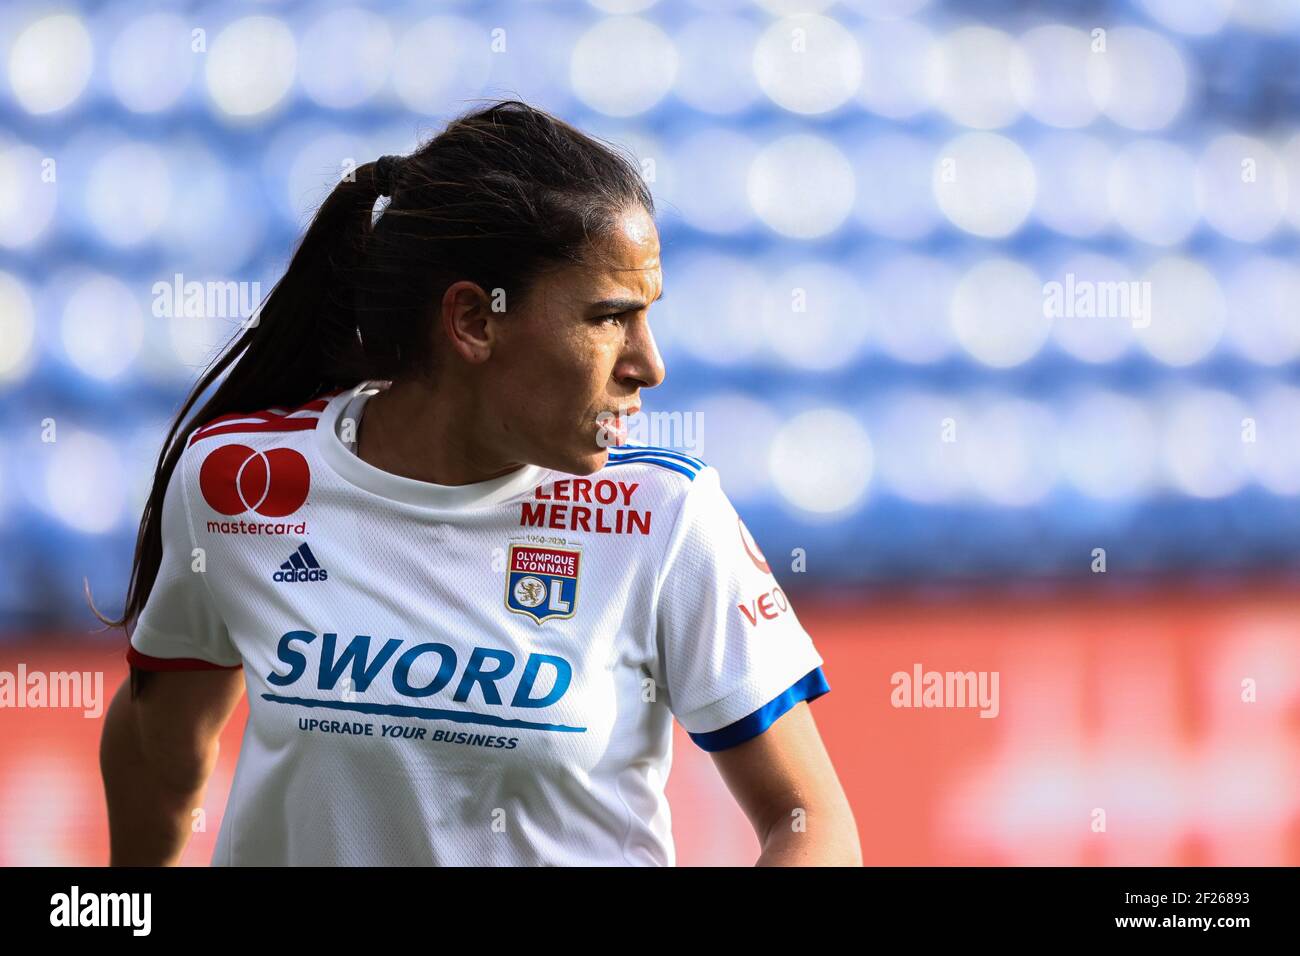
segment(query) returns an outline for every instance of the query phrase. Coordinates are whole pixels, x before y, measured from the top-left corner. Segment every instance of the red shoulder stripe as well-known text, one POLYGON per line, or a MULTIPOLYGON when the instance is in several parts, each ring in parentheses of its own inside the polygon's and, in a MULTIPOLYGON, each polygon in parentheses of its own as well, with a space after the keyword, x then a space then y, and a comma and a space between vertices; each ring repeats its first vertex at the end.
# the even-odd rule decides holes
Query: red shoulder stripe
POLYGON ((195 431, 187 444, 191 445, 199 439, 215 435, 239 432, 281 432, 313 429, 318 418, 315 414, 307 417, 291 417, 300 412, 318 413, 324 410, 329 400, 325 398, 316 398, 288 412, 265 410, 247 413, 231 413, 212 420, 195 431))
POLYGON ((232 412, 217 417, 200 426, 200 430, 231 420, 258 419, 267 420, 274 418, 286 417, 298 412, 322 412, 328 403, 328 399, 318 398, 291 410, 276 408, 247 412, 232 412))
POLYGON ((219 424, 231 421, 253 419, 268 420, 274 417, 283 417, 283 413, 268 411, 261 411, 249 413, 234 412, 219 416, 201 426, 196 431, 202 431, 219 424))
POLYGON ((242 433, 292 432, 315 429, 320 417, 313 416, 306 418, 274 418, 266 421, 251 423, 233 423, 202 429, 191 436, 190 445, 201 439, 223 434, 242 433))

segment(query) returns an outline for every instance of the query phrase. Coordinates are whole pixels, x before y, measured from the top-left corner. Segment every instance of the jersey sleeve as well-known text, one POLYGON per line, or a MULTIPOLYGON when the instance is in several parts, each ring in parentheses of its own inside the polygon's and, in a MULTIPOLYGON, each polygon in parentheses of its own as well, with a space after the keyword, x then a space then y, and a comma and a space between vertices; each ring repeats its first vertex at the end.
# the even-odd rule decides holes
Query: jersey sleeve
POLYGON ((216 607, 208 584, 205 580, 206 563, 197 563, 188 515, 185 482, 185 462, 183 454, 173 472, 165 494, 162 513, 162 556, 158 574, 132 633, 126 659, 132 666, 144 670, 175 670, 228 669, 242 666, 242 660, 216 607))
POLYGON ((708 752, 735 746, 760 734, 800 701, 812 701, 830 689, 822 670, 823 661, 734 506, 722 490, 717 471, 707 466, 697 475, 688 492, 668 546, 656 604, 656 645, 660 681, 666 689, 669 708, 695 743, 708 752))

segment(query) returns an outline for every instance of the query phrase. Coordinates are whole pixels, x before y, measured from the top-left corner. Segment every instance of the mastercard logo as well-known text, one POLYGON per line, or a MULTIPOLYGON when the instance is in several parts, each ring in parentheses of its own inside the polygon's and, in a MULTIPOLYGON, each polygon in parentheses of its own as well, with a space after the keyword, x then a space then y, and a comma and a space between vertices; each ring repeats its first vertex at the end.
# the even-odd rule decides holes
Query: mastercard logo
POLYGON ((281 448, 259 451, 244 445, 233 444, 219 447, 207 456, 200 469, 199 482, 202 495, 210 507, 218 513, 231 516, 251 511, 266 517, 284 517, 298 510, 306 501, 310 487, 310 471, 306 458, 296 450, 281 448))

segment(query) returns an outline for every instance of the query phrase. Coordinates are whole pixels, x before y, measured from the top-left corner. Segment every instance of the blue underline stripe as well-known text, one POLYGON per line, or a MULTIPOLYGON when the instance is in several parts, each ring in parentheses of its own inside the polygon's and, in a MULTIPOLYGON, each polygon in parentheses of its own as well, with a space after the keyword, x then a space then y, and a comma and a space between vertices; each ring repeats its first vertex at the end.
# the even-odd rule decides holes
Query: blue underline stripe
POLYGON ((264 693, 261 698, 268 701, 312 708, 321 708, 387 716, 415 717, 432 720, 446 720, 460 723, 479 724, 508 728, 529 729, 560 732, 585 732, 587 728, 555 724, 548 724, 467 712, 417 707, 406 705, 394 705, 363 702, 329 701, 264 693))
POLYGON ((637 456, 639 457, 616 459, 611 457, 607 462, 607 467, 620 465, 641 463, 653 465, 675 471, 686 476, 693 481, 697 473, 687 467, 665 459, 637 456))
POLYGON ((781 694, 752 713, 725 727, 714 731, 702 733, 688 733, 692 740, 705 751, 713 752, 735 746, 756 736, 764 731, 799 702, 804 701, 810 702, 831 690, 822 669, 818 666, 781 694))

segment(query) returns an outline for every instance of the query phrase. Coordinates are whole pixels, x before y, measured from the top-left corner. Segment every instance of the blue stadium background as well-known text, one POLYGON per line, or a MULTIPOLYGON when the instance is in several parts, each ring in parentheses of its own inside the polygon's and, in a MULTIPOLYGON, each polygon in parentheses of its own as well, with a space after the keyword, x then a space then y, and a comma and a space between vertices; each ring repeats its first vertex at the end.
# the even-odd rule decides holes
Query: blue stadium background
POLYGON ((308 215, 348 164, 411 149, 450 117, 490 98, 519 97, 628 148, 640 161, 659 203, 667 297, 650 313, 669 372, 646 408, 700 416, 702 441, 688 448, 720 468, 726 486, 788 586, 870 587, 1095 583, 1094 549, 1105 548, 1108 585, 1173 576, 1219 581, 1300 566, 1300 268, 1300 3, 1288 0, 710 2, 607 0, 589 3, 5 3, 0 16, 0 629, 88 629, 83 577, 107 611, 120 609, 138 517, 164 427, 200 368, 234 333, 242 316, 156 316, 157 285, 194 281, 270 291, 308 215), (1045 316, 1046 287, 1074 281, 1148 283, 1151 315, 1045 316), (808 556, 803 574, 780 570, 796 547, 808 556))

